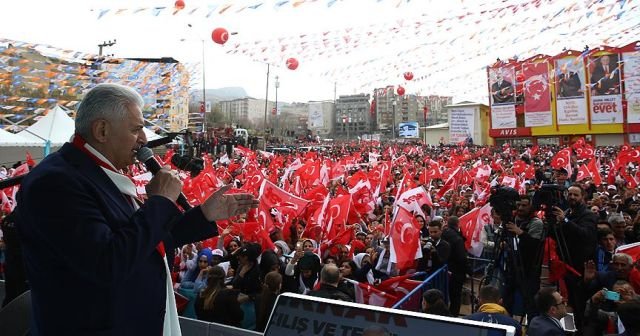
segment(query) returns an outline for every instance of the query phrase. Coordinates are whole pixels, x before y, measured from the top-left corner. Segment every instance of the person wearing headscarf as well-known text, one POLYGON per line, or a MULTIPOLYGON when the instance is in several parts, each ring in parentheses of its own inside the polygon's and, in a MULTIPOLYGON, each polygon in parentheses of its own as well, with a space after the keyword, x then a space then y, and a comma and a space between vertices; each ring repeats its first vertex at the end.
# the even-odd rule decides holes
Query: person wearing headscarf
POLYGON ((367 282, 370 284, 374 284, 374 278, 372 270, 372 266, 369 254, 365 253, 359 253, 354 256, 353 260, 356 265, 359 268, 354 272, 355 280, 359 282, 367 282))
POLYGON ((318 279, 318 274, 320 270, 320 261, 318 256, 311 252, 307 252, 297 251, 291 261, 287 266, 285 270, 285 275, 289 277, 293 276, 294 280, 292 287, 287 289, 300 294, 306 294, 313 289, 318 279))

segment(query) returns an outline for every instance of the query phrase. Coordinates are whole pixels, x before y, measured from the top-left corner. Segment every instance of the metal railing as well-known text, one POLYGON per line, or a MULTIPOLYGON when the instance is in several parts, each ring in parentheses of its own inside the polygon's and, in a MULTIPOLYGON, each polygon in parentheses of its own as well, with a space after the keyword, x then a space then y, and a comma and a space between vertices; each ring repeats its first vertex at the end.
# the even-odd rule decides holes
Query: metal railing
POLYGON ((422 295, 426 290, 434 288, 439 289, 445 296, 446 303, 448 303, 448 269, 446 264, 427 277, 424 281, 412 290, 395 304, 391 308, 414 311, 420 311, 422 298, 422 295))

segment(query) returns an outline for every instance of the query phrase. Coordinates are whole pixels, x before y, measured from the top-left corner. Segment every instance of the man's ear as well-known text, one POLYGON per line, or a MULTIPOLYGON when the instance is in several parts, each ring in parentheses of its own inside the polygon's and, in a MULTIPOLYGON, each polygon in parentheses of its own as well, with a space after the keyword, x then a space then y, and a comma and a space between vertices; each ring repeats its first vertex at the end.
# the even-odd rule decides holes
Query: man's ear
POLYGON ((106 120, 102 119, 97 119, 99 120, 95 120, 92 124, 92 134, 95 140, 99 143, 104 143, 107 141, 110 131, 110 125, 106 120))

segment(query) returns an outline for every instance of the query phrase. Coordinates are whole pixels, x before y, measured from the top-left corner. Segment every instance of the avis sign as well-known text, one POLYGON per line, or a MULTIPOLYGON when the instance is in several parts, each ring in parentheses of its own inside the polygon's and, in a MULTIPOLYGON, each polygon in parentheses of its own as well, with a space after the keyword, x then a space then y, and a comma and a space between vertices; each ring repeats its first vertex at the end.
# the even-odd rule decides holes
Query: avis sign
POLYGON ((621 95, 604 95, 600 96, 591 96, 591 120, 592 124, 599 124, 622 123, 623 121, 622 102, 621 95))

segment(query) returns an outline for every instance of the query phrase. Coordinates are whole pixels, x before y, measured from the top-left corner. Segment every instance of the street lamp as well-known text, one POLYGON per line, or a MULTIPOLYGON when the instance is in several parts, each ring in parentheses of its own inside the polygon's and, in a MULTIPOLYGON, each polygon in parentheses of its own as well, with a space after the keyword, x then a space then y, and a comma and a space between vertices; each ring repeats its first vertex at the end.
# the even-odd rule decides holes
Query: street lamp
POLYGON ((396 138, 396 128, 395 130, 396 122, 396 105, 397 103, 395 97, 394 98, 392 101, 392 128, 393 138, 394 142, 396 138))
POLYGON ((276 75, 275 78, 275 117, 276 127, 273 129, 278 128, 279 115, 278 117, 278 96, 279 80, 279 76, 276 75))
POLYGON ((343 122, 346 126, 347 136, 347 141, 348 141, 350 137, 349 134, 349 125, 350 119, 347 115, 343 115, 342 120, 343 118, 343 122))

